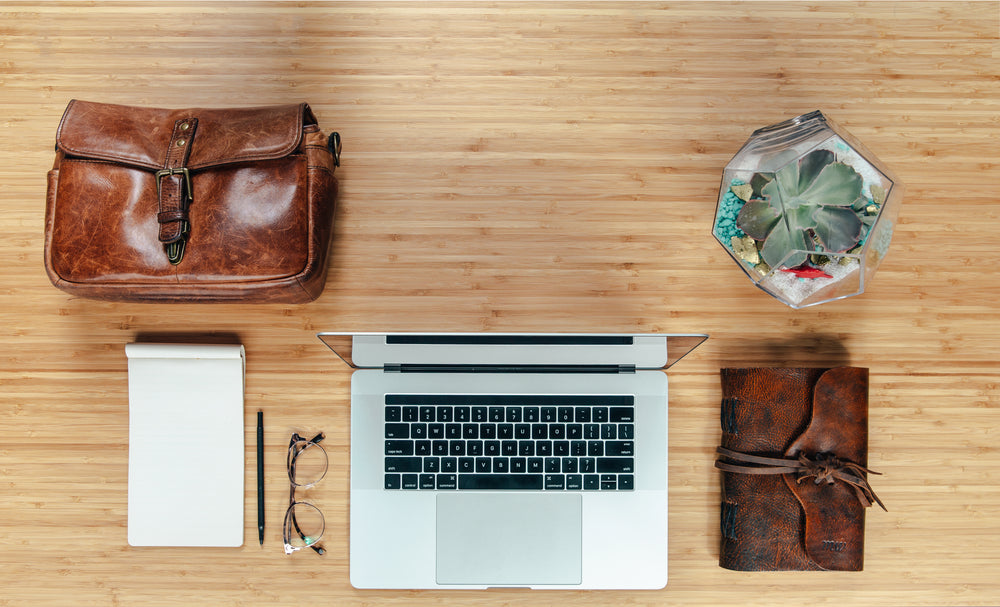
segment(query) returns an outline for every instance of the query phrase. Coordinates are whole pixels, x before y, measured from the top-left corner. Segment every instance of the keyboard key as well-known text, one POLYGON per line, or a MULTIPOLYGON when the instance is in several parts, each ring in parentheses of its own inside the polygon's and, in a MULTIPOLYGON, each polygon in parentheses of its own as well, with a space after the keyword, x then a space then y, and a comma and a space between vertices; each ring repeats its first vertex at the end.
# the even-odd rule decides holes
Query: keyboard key
POLYGON ((420 457, 385 457, 385 472, 395 473, 410 472, 420 472, 422 468, 422 462, 420 457))
POLYGON ((419 408, 419 417, 420 421, 425 422, 434 422, 436 417, 435 412, 435 408, 431 406, 423 406, 419 408))
POLYGON ((453 457, 442 457, 441 460, 441 472, 450 473, 457 472, 457 458, 453 457))
POLYGON ((490 424, 482 424, 480 427, 480 438, 485 439, 495 439, 497 436, 497 428, 496 424, 488 423, 490 424))
POLYGON ((402 489, 407 490, 414 490, 419 488, 418 479, 418 475, 414 474, 402 474, 402 489))
POLYGON ((434 439, 440 439, 444 438, 445 432, 444 424, 437 423, 433 423, 428 425, 428 434, 429 438, 434 439))
POLYGON ((401 489, 401 476, 398 474, 386 474, 384 480, 384 489, 401 489))
POLYGON ((601 438, 605 440, 613 440, 617 438, 617 424, 602 424, 601 429, 601 438))
POLYGON ((467 423, 462 425, 462 434, 463 438, 468 439, 475 439, 479 438, 479 424, 467 423))
POLYGON ((427 456, 432 454, 432 445, 431 441, 427 440, 420 440, 414 442, 415 448, 414 455, 427 456))
POLYGON ((505 411, 505 421, 509 423, 517 423, 522 421, 522 407, 507 407, 505 411))
POLYGON ((577 457, 581 457, 586 455, 587 447, 585 441, 579 440, 571 441, 570 451, 570 455, 577 457))
POLYGON ((482 456, 484 453, 484 445, 483 441, 467 441, 467 454, 471 456, 482 456))
POLYGON ((565 488, 568 490, 581 490, 583 487, 583 476, 578 474, 567 474, 566 477, 566 483, 565 488))
POLYGON ((543 457, 547 456, 551 456, 553 452, 552 443, 551 441, 538 441, 536 444, 536 454, 543 457))
POLYGON ((493 467, 492 472, 499 474, 505 474, 510 472, 510 462, 509 458, 500 457, 492 459, 493 467))
POLYGON ((543 476, 539 474, 506 474, 502 475, 486 474, 459 474, 458 479, 458 485, 460 489, 467 490, 541 490, 543 486, 543 476))
POLYGON ((568 424, 567 427, 567 438, 574 440, 583 438, 583 424, 568 424))
POLYGON ((497 424, 497 436, 501 439, 509 439, 513 438, 514 434, 514 424, 497 424))
POLYGON ((440 471, 440 458, 436 457, 426 457, 423 461, 423 472, 428 473, 436 473, 440 471))
POLYGON ((561 472, 565 474, 574 474, 578 472, 578 459, 576 458, 567 457, 561 459, 561 472))
POLYGON ((413 442, 409 440, 385 440, 385 455, 413 455, 414 447, 413 442))
POLYGON ((449 441, 449 454, 453 456, 461 456, 466 454, 466 443, 463 441, 449 441))
POLYGON ((557 421, 557 407, 541 407, 540 412, 540 421, 547 423, 553 423, 557 421))
POLYGON ((449 454, 449 445, 448 441, 444 440, 436 440, 432 442, 432 454, 436 456, 445 456, 449 454))
POLYGON ((487 473, 491 472, 492 465, 491 464, 491 458, 485 457, 480 457, 475 459, 476 471, 478 473, 487 473))
POLYGON ((526 472, 527 462, 526 458, 520 457, 510 458, 510 472, 519 474, 526 472))
POLYGON ((554 474, 548 475, 545 475, 545 490, 561 490, 565 489, 565 477, 560 474, 554 474))
POLYGON ((624 474, 618 476, 618 490, 634 490, 634 475, 629 475, 624 474))
POLYGON ((560 464, 560 459, 555 457, 549 457, 544 459, 545 471, 547 473, 559 473, 561 469, 560 464))
POLYGON ((597 473, 634 473, 634 458, 617 458, 606 457, 597 459, 597 473))
POLYGON ((517 441, 511 440, 504 440, 501 445, 501 452, 503 456, 514 456, 518 454, 518 445, 517 441))
POLYGON ((600 438, 600 424, 593 423, 595 424, 585 424, 584 427, 583 438, 590 440, 596 440, 600 438))
POLYGON ((462 436, 462 425, 458 423, 447 423, 445 426, 445 435, 447 439, 451 440, 456 439, 460 439, 462 436))
POLYGON ((604 423, 608 421, 609 411, 607 407, 594 407, 592 411, 592 421, 596 423, 604 423))
POLYGON ((590 457, 599 457, 604 455, 604 443, 600 441, 588 441, 587 446, 587 455, 590 457))
POLYGON ((605 444, 605 455, 614 457, 621 456, 634 456, 634 443, 630 441, 610 441, 605 444))
POLYGON ((535 443, 531 441, 519 441, 518 446, 518 454, 521 456, 526 457, 535 456, 535 443))
POLYGON ((619 439, 628 439, 630 440, 634 438, 634 424, 620 424, 618 428, 618 435, 619 439))
POLYGON ((609 419, 608 421, 617 423, 622 422, 634 422, 634 407, 611 407, 609 411, 609 419))
POLYGON ((573 421, 574 415, 574 409, 571 407, 559 407, 557 410, 557 418, 559 422, 564 423, 569 423, 573 421))
POLYGON ((404 423, 385 423, 385 438, 389 439, 392 438, 400 438, 404 439, 409 437, 410 424, 404 423))
POLYGON ((514 429, 514 437, 518 440, 525 440, 531 438, 531 426, 528 424, 515 424, 514 429))
POLYGON ((427 425, 423 423, 414 423, 410 425, 410 437, 416 439, 422 439, 427 438, 427 425))
POLYGON ((537 457, 532 457, 527 460, 528 463, 527 470, 530 473, 539 473, 543 472, 544 462, 543 458, 537 457))
POLYGON ((421 474, 419 477, 419 487, 421 490, 425 490, 429 489, 432 490, 436 488, 436 479, 434 474, 421 474))
POLYGON ((413 422, 418 421, 419 413, 418 407, 414 406, 404 406, 402 409, 402 421, 407 422, 413 422))
POLYGON ((457 478, 455 474, 438 474, 436 479, 437 481, 437 489, 442 490, 457 489, 457 478))
POLYGON ((556 456, 561 457, 570 456, 570 445, 569 441, 553 441, 553 454, 556 456))
POLYGON ((500 456, 501 452, 501 442, 494 440, 484 441, 484 455, 488 457, 495 457, 500 456))
POLYGON ((387 406, 385 410, 385 422, 397 422, 401 421, 402 417, 402 411, 401 407, 397 406, 387 406))
POLYGON ((548 431, 549 438, 555 440, 559 439, 560 440, 566 438, 566 430, 564 424, 550 424, 548 431))
POLYGON ((470 408, 468 407, 455 407, 454 414, 454 418, 456 422, 462 423, 471 421, 470 408))
POLYGON ((453 408, 450 406, 443 406, 437 408, 436 415, 436 421, 444 423, 451 422, 453 419, 453 408))
POLYGON ((538 407, 526 407, 524 410, 524 421, 531 423, 536 423, 540 421, 540 415, 538 407))
POLYGON ((584 473, 592 473, 596 472, 596 458, 589 457, 585 458, 580 458, 579 463, 580 471, 584 473))
POLYGON ((462 457, 458 459, 458 472, 463 473, 473 473, 475 470, 475 459, 471 457, 462 457))
POLYGON ((575 410, 574 421, 581 423, 587 423, 591 421, 591 407, 577 407, 575 410))
POLYGON ((593 474, 584 475, 584 490, 600 490, 600 476, 593 474))
POLYGON ((495 423, 503 422, 505 418, 505 412, 503 407, 489 407, 488 410, 489 421, 495 423))
POLYGON ((487 421, 488 417, 488 409, 485 407, 472 407, 472 416, 471 421, 478 423, 482 423, 487 421))
POLYGON ((532 439, 539 440, 543 440, 548 438, 548 426, 544 424, 535 424, 531 426, 531 435, 532 439))

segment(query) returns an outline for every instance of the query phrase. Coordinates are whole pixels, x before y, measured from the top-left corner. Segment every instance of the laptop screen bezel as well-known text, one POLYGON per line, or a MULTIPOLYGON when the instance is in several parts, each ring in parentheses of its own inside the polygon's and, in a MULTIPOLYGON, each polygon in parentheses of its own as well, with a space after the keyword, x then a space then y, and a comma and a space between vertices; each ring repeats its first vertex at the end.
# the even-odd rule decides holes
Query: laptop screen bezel
POLYGON ((614 365, 637 370, 661 370, 670 368, 708 338, 707 334, 514 333, 350 332, 320 332, 316 336, 352 369, 376 369, 399 365, 432 363, 442 366, 473 366, 478 367, 522 365, 526 367, 550 365, 568 368, 582 368, 614 365), (522 359, 527 351, 538 357, 532 360, 522 359), (356 358, 355 346, 368 349, 356 358), (519 348, 516 353, 510 348, 519 348))

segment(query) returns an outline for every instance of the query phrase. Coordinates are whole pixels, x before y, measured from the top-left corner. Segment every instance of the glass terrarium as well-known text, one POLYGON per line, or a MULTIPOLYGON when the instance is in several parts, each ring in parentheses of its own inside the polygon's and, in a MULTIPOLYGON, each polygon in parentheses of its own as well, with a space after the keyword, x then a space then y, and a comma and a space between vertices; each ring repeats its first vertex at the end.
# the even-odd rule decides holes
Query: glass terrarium
POLYGON ((862 293, 888 251, 904 188, 897 178, 851 135, 820 113, 816 111, 755 131, 724 169, 712 234, 758 287, 793 308, 802 308, 862 293))

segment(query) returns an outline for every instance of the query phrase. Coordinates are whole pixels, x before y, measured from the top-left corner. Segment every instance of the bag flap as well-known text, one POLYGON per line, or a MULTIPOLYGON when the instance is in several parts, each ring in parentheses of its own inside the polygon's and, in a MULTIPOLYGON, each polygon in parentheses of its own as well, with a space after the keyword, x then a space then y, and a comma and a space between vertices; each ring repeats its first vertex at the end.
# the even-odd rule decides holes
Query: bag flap
POLYGON ((164 168, 176 122, 195 119, 197 125, 192 138, 187 168, 192 170, 231 163, 273 159, 287 156, 300 146, 304 124, 316 124, 316 120, 306 103, 251 108, 174 110, 136 107, 73 100, 68 104, 57 133, 57 147, 68 155, 127 164, 152 169, 164 168))
MULTIPOLYGON (((854 367, 832 368, 822 374, 814 387, 812 417, 806 429, 791 445, 786 452, 786 458, 796 458, 800 453, 810 456, 826 453, 862 466, 867 466, 868 406, 868 369, 854 367)), ((860 570, 863 561, 864 509, 852 487, 843 482, 817 484, 815 478, 806 478, 797 483, 793 475, 786 474, 782 477, 801 503, 805 513, 804 546, 809 556, 822 568, 834 570, 860 570)))

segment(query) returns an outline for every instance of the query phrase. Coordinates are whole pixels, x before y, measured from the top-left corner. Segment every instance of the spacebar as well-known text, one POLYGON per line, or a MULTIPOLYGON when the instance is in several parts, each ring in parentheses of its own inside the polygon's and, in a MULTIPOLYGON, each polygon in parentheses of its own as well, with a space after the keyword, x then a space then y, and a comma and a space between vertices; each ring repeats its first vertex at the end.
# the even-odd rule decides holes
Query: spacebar
POLYGON ((501 475, 487 474, 459 474, 458 488, 466 490, 541 490, 543 486, 543 476, 530 474, 505 474, 501 475))

